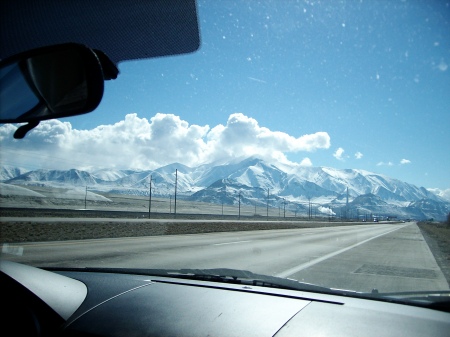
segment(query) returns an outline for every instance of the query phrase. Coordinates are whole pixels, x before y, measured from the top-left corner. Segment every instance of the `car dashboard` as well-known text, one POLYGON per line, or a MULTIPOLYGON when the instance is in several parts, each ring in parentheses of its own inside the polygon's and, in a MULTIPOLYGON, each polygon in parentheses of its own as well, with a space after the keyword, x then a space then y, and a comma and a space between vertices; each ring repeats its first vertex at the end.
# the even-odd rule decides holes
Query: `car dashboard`
POLYGON ((450 330, 450 313, 426 308, 367 299, 239 284, 231 284, 156 276, 78 271, 48 271, 2 260, 2 279, 5 302, 9 309, 3 325, 13 335, 107 336, 298 336, 377 336, 394 335, 417 336, 446 336, 450 330))

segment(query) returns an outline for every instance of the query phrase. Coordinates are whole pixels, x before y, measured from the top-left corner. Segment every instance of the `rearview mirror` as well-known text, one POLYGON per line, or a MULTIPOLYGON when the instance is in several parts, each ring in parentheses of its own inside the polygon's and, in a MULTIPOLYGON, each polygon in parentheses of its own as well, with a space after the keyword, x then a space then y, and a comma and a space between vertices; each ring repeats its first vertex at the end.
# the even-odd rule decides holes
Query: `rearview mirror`
POLYGON ((72 116, 92 112, 99 104, 103 95, 104 85, 104 77, 100 59, 94 51, 82 45, 76 44, 66 44, 42 48, 14 56, 5 60, 0 63, 0 123, 17 123, 28 122, 33 125, 37 125, 42 120, 72 116))

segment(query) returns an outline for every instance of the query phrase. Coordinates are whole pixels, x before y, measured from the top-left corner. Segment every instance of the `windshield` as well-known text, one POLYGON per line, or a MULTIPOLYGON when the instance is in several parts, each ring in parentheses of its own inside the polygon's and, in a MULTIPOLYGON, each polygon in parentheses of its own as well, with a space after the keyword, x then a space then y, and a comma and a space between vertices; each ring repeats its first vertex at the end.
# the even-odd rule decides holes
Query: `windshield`
POLYGON ((200 50, 190 54, 119 63, 119 78, 105 83, 105 94, 97 110, 83 116, 42 122, 22 140, 12 139, 17 125, 0 125, 1 153, 1 229, 2 258, 39 267, 139 268, 181 270, 232 269, 308 283, 322 287, 367 293, 440 292, 449 291, 450 193, 449 156, 450 94, 450 3, 443 1, 199 1, 197 5, 201 39, 200 50))

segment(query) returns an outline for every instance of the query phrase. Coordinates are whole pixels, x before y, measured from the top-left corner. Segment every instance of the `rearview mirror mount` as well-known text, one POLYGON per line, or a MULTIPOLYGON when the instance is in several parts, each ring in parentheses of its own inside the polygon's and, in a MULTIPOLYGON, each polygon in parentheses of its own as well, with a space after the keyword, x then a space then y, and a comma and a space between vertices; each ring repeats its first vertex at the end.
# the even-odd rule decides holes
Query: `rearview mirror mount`
MULTIPOLYGON (((104 74, 100 58, 96 52, 85 46, 78 44, 64 44, 48 47, 40 48, 8 58, 0 63, 0 123, 29 123, 16 131, 15 138, 23 138, 27 132, 44 120, 79 115, 93 111, 99 104, 103 95, 105 77, 109 79, 117 77, 118 70, 112 62, 107 62, 107 74, 104 74)), ((101 57, 105 63, 106 55, 102 54, 101 57)))

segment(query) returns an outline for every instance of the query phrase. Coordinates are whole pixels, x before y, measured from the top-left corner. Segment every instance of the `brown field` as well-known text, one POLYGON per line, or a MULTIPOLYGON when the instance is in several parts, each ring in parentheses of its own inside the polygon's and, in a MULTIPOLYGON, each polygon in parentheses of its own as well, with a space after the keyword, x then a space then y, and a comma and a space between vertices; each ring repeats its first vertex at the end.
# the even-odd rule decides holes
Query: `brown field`
POLYGON ((445 276, 450 286, 450 225, 442 222, 419 222, 418 225, 428 245, 433 253, 436 260, 438 264, 445 276))

